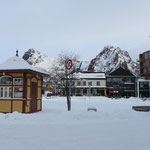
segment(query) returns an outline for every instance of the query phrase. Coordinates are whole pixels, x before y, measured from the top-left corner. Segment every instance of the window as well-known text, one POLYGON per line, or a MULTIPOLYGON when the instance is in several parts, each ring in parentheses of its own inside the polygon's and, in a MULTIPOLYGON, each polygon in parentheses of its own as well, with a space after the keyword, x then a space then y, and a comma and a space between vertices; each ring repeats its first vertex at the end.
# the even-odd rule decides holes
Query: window
POLYGON ((88 86, 92 86, 92 82, 88 82, 88 86))
POLYGON ((12 94, 12 87, 9 85, 12 85, 12 78, 8 76, 2 76, 0 79, 0 86, 1 84, 0 89, 0 98, 11 98, 12 94))
POLYGON ((86 86, 86 81, 83 81, 83 86, 86 86))
POLYGON ((131 78, 126 78, 126 83, 131 83, 131 78))
POLYGON ((87 95, 87 89, 83 89, 83 94, 86 95, 87 95))
POLYGON ((97 81, 97 86, 100 86, 100 81, 97 81))
POLYGON ((112 82, 112 78, 107 78, 107 82, 112 82))
POLYGON ((75 85, 75 81, 72 81, 71 84, 73 87, 75 85))
POLYGON ((148 59, 148 53, 145 53, 145 59, 148 59))
MULTIPOLYGON (((14 98, 23 98, 23 86, 14 86, 14 98)), ((23 78, 14 78, 14 85, 23 85, 23 78)))
POLYGON ((144 90, 149 88, 149 82, 140 82, 139 85, 140 90, 144 90))
POLYGON ((23 85, 23 78, 14 78, 14 85, 23 85))
POLYGON ((0 98, 11 98, 12 92, 12 88, 10 87, 0 87, 0 98))
POLYGON ((146 65, 148 68, 149 64, 149 60, 146 60, 146 65))
POLYGON ((144 72, 144 74, 147 74, 147 71, 145 67, 144 72))
POLYGON ((23 87, 21 86, 15 86, 14 89, 14 98, 23 98, 23 87))
POLYGON ((76 90, 78 97, 81 93, 81 90, 79 89, 76 90))
POLYGON ((78 81, 77 84, 77 86, 80 86, 81 84, 82 83, 78 81))
POLYGON ((23 83, 23 78, 16 78, 12 79, 12 77, 8 76, 2 76, 0 79, 0 97, 1 99, 5 98, 23 98, 23 85, 22 87, 23 83), (13 97, 11 96, 13 95, 13 97), (16 86, 13 86, 14 85, 16 86), (13 94, 12 93, 13 91, 13 94))
POLYGON ((0 80, 0 85, 11 85, 12 83, 12 78, 7 76, 3 76, 5 77, 1 77, 0 80))

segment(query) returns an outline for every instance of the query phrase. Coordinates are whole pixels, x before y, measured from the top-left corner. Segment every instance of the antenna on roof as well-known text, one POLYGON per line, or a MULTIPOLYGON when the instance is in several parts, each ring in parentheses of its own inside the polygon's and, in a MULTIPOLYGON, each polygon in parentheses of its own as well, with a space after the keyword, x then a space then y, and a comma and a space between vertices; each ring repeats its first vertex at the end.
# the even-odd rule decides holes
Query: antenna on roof
POLYGON ((16 51, 16 56, 18 57, 19 56, 18 53, 18 48, 16 51))

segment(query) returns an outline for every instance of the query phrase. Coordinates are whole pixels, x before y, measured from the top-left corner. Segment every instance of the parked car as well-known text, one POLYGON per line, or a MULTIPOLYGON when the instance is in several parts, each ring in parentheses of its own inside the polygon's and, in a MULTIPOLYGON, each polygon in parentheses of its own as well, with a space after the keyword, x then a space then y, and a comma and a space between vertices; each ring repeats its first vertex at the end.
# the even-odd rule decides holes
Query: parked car
POLYGON ((49 97, 53 96, 53 92, 47 91, 46 90, 45 95, 46 98, 51 98, 49 97))

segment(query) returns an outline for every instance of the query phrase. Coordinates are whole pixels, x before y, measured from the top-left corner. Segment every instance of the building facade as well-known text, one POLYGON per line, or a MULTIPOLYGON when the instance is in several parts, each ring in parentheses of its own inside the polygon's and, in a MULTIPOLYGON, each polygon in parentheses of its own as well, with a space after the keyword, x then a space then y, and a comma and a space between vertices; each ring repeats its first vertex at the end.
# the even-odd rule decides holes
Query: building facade
POLYGON ((108 75, 107 76, 107 95, 110 97, 126 97, 126 98, 128 97, 135 96, 136 88, 136 78, 131 72, 120 67, 120 68, 117 69, 108 75))
POLYGON ((137 84, 137 89, 138 97, 142 98, 146 98, 150 97, 150 80, 140 79, 138 79, 137 84))
POLYGON ((17 111, 17 112, 26 113, 31 113, 39 111, 43 110, 42 109, 42 90, 43 76, 49 75, 45 73, 39 70, 38 70, 30 65, 21 58, 19 56, 15 56, 7 60, 7 61, 0 65, 0 112, 5 113, 9 113, 17 111))
POLYGON ((146 51, 139 55, 140 69, 140 79, 138 79, 137 84, 137 89, 138 97, 145 98, 146 98, 150 97, 150 50, 149 50, 147 51, 146 51))
POLYGON ((146 79, 150 79, 150 50, 148 51, 147 51, 139 55, 140 67, 140 76, 145 78, 146 79))
MULTIPOLYGON (((77 72, 79 73, 74 73, 71 78, 71 95, 74 96, 106 96, 106 78, 105 73, 101 72, 97 73, 99 72, 77 72)), ((66 95, 65 89, 63 89, 63 94, 61 95, 66 95)), ((63 80, 63 84, 65 84, 65 82, 67 81, 63 80)))

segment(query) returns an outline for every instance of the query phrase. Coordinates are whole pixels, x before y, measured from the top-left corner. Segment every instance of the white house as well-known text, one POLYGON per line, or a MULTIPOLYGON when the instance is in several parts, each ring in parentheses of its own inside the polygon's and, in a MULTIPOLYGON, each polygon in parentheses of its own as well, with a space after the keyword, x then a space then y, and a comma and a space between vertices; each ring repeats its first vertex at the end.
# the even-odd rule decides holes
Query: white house
MULTIPOLYGON (((105 73, 101 72, 77 72, 79 73, 74 73, 72 77, 71 78, 71 95, 74 96, 106 96, 106 78, 105 73)), ((65 95, 65 92, 64 93, 65 95)))

